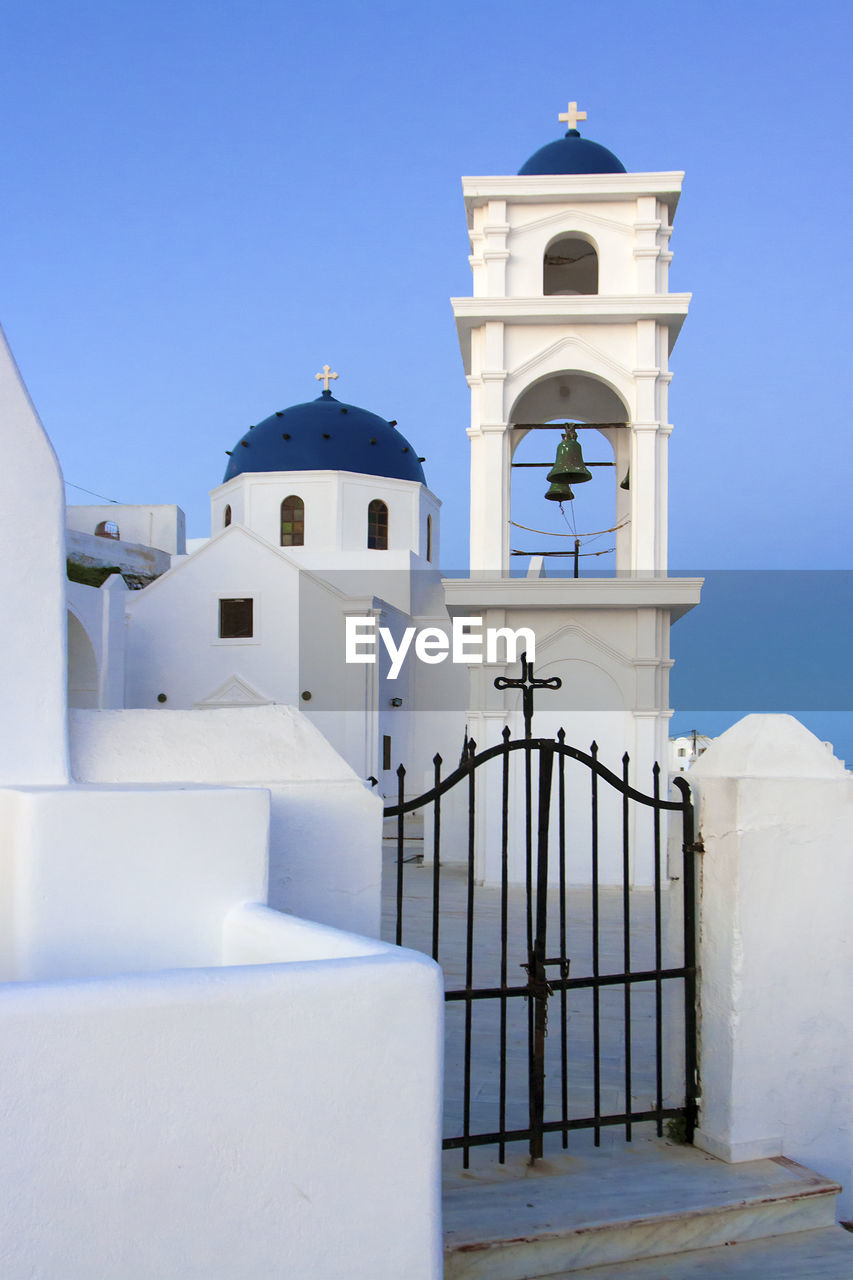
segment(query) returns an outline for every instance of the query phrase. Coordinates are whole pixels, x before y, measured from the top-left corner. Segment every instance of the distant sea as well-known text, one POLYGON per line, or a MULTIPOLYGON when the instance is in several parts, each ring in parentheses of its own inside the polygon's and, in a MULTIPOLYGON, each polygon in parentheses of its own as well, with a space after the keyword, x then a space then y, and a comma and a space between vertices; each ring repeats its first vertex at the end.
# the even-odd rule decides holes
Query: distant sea
POLYGON ((705 578, 701 604, 674 624, 671 634, 671 655, 675 661, 670 680, 670 704, 675 710, 669 731, 675 736, 696 730, 713 738, 749 712, 786 712, 795 716, 822 740, 832 742, 837 756, 853 766, 853 570, 719 570, 690 572, 680 571, 673 576, 696 576, 705 578))

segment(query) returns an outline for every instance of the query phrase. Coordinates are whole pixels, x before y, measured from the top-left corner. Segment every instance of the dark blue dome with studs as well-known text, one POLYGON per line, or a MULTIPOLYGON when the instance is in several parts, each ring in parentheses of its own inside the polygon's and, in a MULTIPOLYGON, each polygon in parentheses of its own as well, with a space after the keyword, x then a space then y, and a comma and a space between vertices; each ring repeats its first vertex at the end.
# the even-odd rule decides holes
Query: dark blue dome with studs
POLYGON ((313 470, 347 471, 426 483, 421 461, 408 441, 395 429, 396 424, 361 408, 338 401, 325 389, 317 399, 278 411, 248 430, 232 449, 223 483, 243 473, 313 470))
POLYGON ((564 137, 545 145, 532 155, 519 170, 519 175, 553 175, 625 173, 625 167, 614 154, 602 145, 582 137, 576 129, 570 129, 564 137))

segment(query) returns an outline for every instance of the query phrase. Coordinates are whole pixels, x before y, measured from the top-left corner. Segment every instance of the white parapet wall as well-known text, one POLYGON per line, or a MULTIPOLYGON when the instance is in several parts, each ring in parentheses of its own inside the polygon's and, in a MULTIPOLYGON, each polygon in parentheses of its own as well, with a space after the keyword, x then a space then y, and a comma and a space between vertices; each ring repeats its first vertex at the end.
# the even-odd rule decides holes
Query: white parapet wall
POLYGON ((66 694, 64 498, 61 472, 56 455, 39 420, 4 337, 0 329, 0 427, 5 442, 14 442, 0 471, 0 581, 4 615, 3 660, 0 670, 0 706, 3 728, 0 738, 0 783, 54 784, 68 780, 66 694))
POLYGON ((120 574, 111 574, 99 589, 69 580, 67 584, 68 700, 69 706, 93 708, 102 707, 122 707, 124 703, 125 661, 125 608, 128 589, 120 574))
POLYGON ((382 801, 353 771, 307 718, 294 707, 270 706, 185 711, 155 710, 70 711, 72 770, 79 782, 106 784, 190 784, 263 787, 271 793, 269 905, 328 925, 371 936, 380 934, 382 801))
POLYGON ((2 1276, 17 1280, 39 1275, 75 1280, 114 1276, 127 1280, 244 1280, 286 1274, 320 1280, 438 1280, 441 1274, 440 1203, 440 1118, 443 992, 440 970, 426 957, 273 911, 255 900, 265 894, 269 796, 257 788, 70 787, 0 789, 3 841, 0 1012, 0 1089, 5 1137, 0 1154, 2 1276))
POLYGON ((260 789, 120 787, 17 788, 0 790, 0 829, 5 835, 0 856, 0 949, 2 982, 76 979, 221 962, 223 920, 236 903, 265 899, 270 798, 260 789))
POLYGON ((168 553, 153 547, 124 540, 117 540, 68 528, 66 532, 66 552, 69 560, 79 565, 93 567, 108 566, 143 579, 154 579, 167 571, 171 566, 171 557, 168 553))
MULTIPOLYGON (((71 505, 66 508, 67 530, 94 536, 97 528, 105 523, 115 527, 119 531, 111 537, 147 548, 154 548, 171 555, 186 553, 185 514, 178 506, 166 504, 144 506, 112 503, 105 505, 71 505)), ((101 541, 108 542, 112 539, 101 537, 101 541)))
POLYGON ((358 939, 347 949, 339 935, 259 908, 273 919, 229 922, 228 954, 238 965, 124 975, 100 980, 10 984, 0 987, 0 1031, 4 1044, 0 1230, 5 1241, 3 1275, 11 1280, 40 1275, 76 1280, 113 1276, 128 1280, 249 1280, 289 1274, 319 1280, 438 1280, 441 1274, 439 1136, 442 995, 438 970, 425 958, 376 943, 371 954, 358 939))
POLYGON ((789 1156, 842 1183, 840 1217, 853 1218, 853 932, 850 913, 853 900, 853 777, 827 747, 790 715, 752 715, 739 722, 714 742, 690 770, 690 783, 699 796, 699 831, 704 844, 699 879, 700 1117, 697 1145, 730 1162, 777 1155, 789 1156))

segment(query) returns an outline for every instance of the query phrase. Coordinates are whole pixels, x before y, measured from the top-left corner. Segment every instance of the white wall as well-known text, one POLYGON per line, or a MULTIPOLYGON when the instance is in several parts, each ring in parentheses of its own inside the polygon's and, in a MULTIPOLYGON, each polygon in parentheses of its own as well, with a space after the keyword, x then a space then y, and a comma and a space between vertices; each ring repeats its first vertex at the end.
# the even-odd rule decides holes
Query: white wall
POLYGON ((266 795, 258 791, 68 788, 0 791, 0 823, 19 834, 15 854, 5 842, 4 881, 18 888, 5 896, 1 944, 24 982, 0 983, 5 1141, 1 1149, 3 1276, 15 1280, 41 1275, 83 1280, 98 1277, 228 1280, 291 1274, 318 1280, 439 1280, 442 1271, 440 1219, 440 1115, 443 994, 440 970, 424 957, 245 904, 263 888, 266 795))
POLYGON ((73 711, 70 716, 72 769, 80 782, 107 784, 192 784, 262 787, 271 792, 269 902, 273 907, 374 937, 379 934, 381 877, 381 802, 302 713, 293 707, 266 706, 196 711, 73 711))
MULTIPOLYGON (((301 570, 287 551, 273 547, 242 526, 231 526, 150 586, 127 597, 128 627, 126 703, 129 707, 180 709, 241 702, 297 704, 312 716, 360 777, 376 772, 375 734, 365 738, 365 727, 374 708, 375 690, 366 667, 345 662, 345 617, 348 612, 368 613, 373 600, 351 601, 317 575, 301 570), (219 599, 230 597, 252 597, 254 614, 253 636, 245 639, 219 639, 219 599)), ((341 575, 342 581, 370 589, 369 573, 341 575)), ((409 584, 408 572, 389 575, 401 590, 409 584)))
POLYGON ((126 703, 130 707, 158 707, 158 694, 165 693, 168 708, 188 708, 205 699, 234 673, 242 675, 263 697, 292 704, 298 697, 298 628, 299 570, 281 553, 268 546, 241 526, 229 527, 192 556, 182 560, 149 587, 129 594, 126 703), (219 635, 219 598, 248 598, 254 599, 254 635, 248 639, 221 639, 219 635))
POLYGON ((853 778, 818 739, 790 716, 751 715, 717 738, 689 771, 689 781, 699 794, 699 830, 705 847, 700 859, 699 924, 701 1109, 697 1144, 727 1160, 737 1161, 783 1154, 840 1181, 845 1189, 839 1203, 841 1219, 853 1217, 853 934, 850 925, 853 878, 850 833, 853 822, 853 778))
MULTIPOLYGON (((67 529, 93 535, 98 524, 110 520, 119 526, 120 540, 156 549, 169 554, 184 554, 186 550, 185 514, 177 505, 161 504, 151 506, 139 505, 108 504, 104 505, 70 505, 66 511, 67 529)), ((107 545, 113 539, 103 538, 107 545)))
MULTIPOLYGON (((534 734, 549 737, 564 729, 567 743, 587 753, 593 740, 599 745, 599 761, 621 777, 623 753, 629 753, 629 782, 647 795, 653 792, 653 765, 658 762, 666 775, 668 758, 670 617, 696 602, 700 583, 695 580, 567 580, 540 578, 486 581, 475 579, 446 581, 448 607, 453 616, 483 617, 484 628, 532 629, 536 641, 535 678, 560 678, 560 690, 538 690, 535 697, 534 734)), ((501 645, 501 663, 471 665, 466 719, 469 733, 481 750, 497 743, 506 724, 514 737, 524 736, 521 695, 518 690, 496 691, 495 676, 518 677, 518 660, 508 665, 501 645)), ((500 824, 500 768, 491 767, 478 782, 480 810, 486 814, 482 835, 478 837, 478 874, 489 883, 500 882, 500 828, 488 829, 489 821, 500 824)), ((567 805, 582 824, 568 871, 571 883, 588 884, 591 876, 589 818, 589 776, 585 768, 569 764, 565 774, 567 805)), ((601 873, 604 884, 621 884, 621 812, 616 793, 602 786, 600 798, 601 873)), ((632 805, 630 837, 632 883, 640 886, 654 883, 654 834, 647 808, 632 805)), ((517 808, 510 828, 510 877, 519 882, 524 876, 522 815, 517 808)), ((457 822, 453 843, 463 854, 467 844, 457 822)), ((442 819, 450 851, 452 818, 442 819)))
POLYGON ((52 784, 67 779, 65 604, 64 495, 59 463, 31 402, 3 334, 0 329, 0 428, 8 446, 0 475, 0 588, 5 618, 13 623, 4 627, 3 661, 0 673, 0 705, 3 711, 3 731, 0 737, 0 784, 23 782, 52 784))
POLYGON ((38 982, 219 963, 221 959, 223 919, 229 910, 242 901, 263 901, 266 893, 269 798, 263 790, 189 789, 122 786, 110 788, 68 787, 52 790, 7 790, 0 793, 0 824, 16 836, 3 846, 2 881, 15 885, 15 893, 3 895, 5 958, 3 980, 38 982))
MULTIPOLYGON (((377 665, 346 663, 345 619, 350 614, 364 616, 382 610, 381 625, 390 625, 387 614, 396 618, 400 628, 409 624, 413 605, 444 606, 438 573, 410 551, 339 553, 331 570, 305 571, 290 550, 272 546, 243 526, 231 525, 148 587, 127 597, 128 626, 125 703, 130 707, 182 709, 235 702, 298 704, 362 778, 378 773, 380 758, 375 719, 409 677, 382 684, 388 657, 381 648, 377 665), (254 635, 244 640, 220 640, 218 624, 219 598, 250 596, 254 603, 254 635), (367 568, 370 556, 376 556, 376 569, 367 568)), ((446 672, 431 676, 432 685, 448 686, 446 672)), ((419 767, 409 748, 404 755, 412 767, 419 767)), ((455 703, 460 718, 464 711, 464 697, 455 703)), ((430 756, 443 744, 427 742, 430 756)), ((407 662, 407 673, 417 663, 413 655, 407 662)), ((461 725, 453 741, 461 739, 461 725)))
POLYGON ((125 572, 153 578, 167 571, 171 565, 171 557, 168 553, 145 545, 98 536, 88 532, 80 532, 69 529, 66 533, 66 549, 69 559, 84 566, 111 566, 125 572))
POLYGON ((303 566, 314 569, 341 568, 340 552, 356 556, 342 567, 351 568, 383 568, 389 555, 407 551, 426 558, 426 514, 431 514, 433 522, 433 564, 438 565, 440 501, 421 483, 359 473, 327 471, 297 471, 269 473, 244 473, 211 491, 211 531, 213 536, 224 527, 225 506, 231 505, 232 523, 240 523, 277 548, 280 544, 280 512, 282 500, 294 494, 305 502, 305 546, 286 549, 303 566), (385 501, 389 509, 389 545, 387 553, 367 549, 367 515, 369 503, 376 498, 385 501))
POLYGON ((125 622, 125 600, 127 588, 120 574, 113 574, 103 583, 100 589, 69 581, 66 585, 68 610, 68 706, 83 707, 122 707, 124 701, 126 627, 125 622))

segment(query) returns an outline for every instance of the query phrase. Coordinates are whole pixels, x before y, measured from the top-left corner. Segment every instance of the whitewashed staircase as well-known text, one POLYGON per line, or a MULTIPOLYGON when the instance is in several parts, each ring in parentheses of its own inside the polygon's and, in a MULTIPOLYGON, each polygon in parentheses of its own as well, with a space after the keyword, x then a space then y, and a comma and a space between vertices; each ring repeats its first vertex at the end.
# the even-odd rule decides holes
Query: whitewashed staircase
POLYGON ((853 1280, 853 1235, 835 1224, 835 1201, 839 1185, 783 1157, 730 1166, 694 1148, 651 1139, 578 1156, 560 1155, 529 1169, 520 1153, 501 1167, 490 1157, 474 1152, 469 1173, 459 1170, 459 1153, 448 1153, 444 1204, 445 1280, 564 1280, 586 1276, 591 1280, 709 1280, 743 1276, 835 1280, 853 1280))

